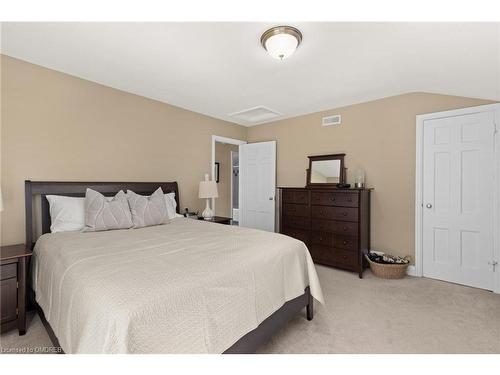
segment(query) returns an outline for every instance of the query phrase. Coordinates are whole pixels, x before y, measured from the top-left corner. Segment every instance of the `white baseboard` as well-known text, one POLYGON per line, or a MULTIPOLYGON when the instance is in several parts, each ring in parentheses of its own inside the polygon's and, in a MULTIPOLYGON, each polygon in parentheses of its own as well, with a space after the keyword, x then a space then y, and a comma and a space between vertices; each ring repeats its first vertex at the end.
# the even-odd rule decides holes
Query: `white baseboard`
POLYGON ((416 269, 414 265, 409 265, 407 269, 407 275, 412 276, 417 276, 416 273, 416 269))

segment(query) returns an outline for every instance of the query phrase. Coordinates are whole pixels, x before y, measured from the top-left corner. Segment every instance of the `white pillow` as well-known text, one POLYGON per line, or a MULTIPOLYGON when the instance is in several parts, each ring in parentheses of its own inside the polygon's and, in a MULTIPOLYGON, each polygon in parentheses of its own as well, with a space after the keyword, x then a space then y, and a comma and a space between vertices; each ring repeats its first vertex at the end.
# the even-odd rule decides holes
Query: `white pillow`
POLYGON ((168 219, 172 219, 176 217, 176 211, 177 203, 175 199, 175 192, 170 192, 172 193, 164 194, 167 208, 168 219))
POLYGON ((175 199, 175 194, 176 193, 172 192, 170 193, 164 194, 166 206, 167 208, 167 213, 168 219, 172 219, 180 216, 176 216, 176 213, 177 203, 175 199))
MULTIPOLYGON (((52 233, 70 231, 79 231, 84 229, 85 225, 85 205, 84 207, 85 198, 77 197, 72 197, 56 195, 47 195, 46 197, 49 203, 50 207, 51 225, 50 229, 52 233)), ((168 218, 172 219, 183 215, 177 216, 176 211, 177 203, 175 199, 175 193, 173 192, 164 195, 167 208, 168 218)), ((109 201, 114 197, 107 197, 106 199, 109 201)))
MULTIPOLYGON (((47 195, 46 197, 49 203, 49 209, 51 220, 51 228, 50 226, 51 233, 71 231, 79 231, 84 229, 85 225, 85 198, 81 197, 74 197, 55 195, 47 195)), ((106 197, 106 200, 110 201, 114 197, 106 197)))
POLYGON ((47 195, 46 197, 49 203, 50 209, 51 225, 50 229, 52 233, 70 231, 77 231, 82 230, 85 226, 85 205, 84 207, 85 198, 54 195, 47 195))

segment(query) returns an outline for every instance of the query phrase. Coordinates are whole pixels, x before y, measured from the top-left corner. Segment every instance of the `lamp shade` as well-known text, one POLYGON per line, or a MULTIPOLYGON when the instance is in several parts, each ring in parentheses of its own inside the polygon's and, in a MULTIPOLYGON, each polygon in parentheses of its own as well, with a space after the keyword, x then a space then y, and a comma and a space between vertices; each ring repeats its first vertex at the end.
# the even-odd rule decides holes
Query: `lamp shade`
POLYGON ((208 175, 205 176, 205 181, 201 181, 199 185, 199 198, 217 198, 218 194, 217 185, 215 181, 209 181, 208 179, 208 175))

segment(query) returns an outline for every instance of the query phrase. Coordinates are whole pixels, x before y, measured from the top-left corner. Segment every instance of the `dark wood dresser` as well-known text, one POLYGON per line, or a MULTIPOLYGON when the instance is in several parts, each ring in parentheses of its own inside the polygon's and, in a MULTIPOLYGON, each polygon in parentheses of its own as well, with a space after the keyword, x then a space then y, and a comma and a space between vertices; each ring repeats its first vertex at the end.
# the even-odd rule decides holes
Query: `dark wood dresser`
POLYGON ((307 246, 315 262, 357 272, 361 279, 363 270, 366 265, 364 254, 370 247, 370 189, 312 188, 280 188, 280 232, 303 241, 307 246))

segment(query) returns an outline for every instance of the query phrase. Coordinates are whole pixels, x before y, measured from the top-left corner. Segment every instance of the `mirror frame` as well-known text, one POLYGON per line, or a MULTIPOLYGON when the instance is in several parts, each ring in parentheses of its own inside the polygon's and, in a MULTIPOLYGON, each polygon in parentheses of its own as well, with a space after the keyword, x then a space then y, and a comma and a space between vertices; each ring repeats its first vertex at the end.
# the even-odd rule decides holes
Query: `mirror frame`
POLYGON ((337 187, 338 184, 345 184, 345 177, 344 158, 345 154, 343 153, 341 154, 320 155, 316 156, 308 156, 309 160, 309 169, 307 169, 306 187, 324 187, 326 188, 337 187), (310 182, 312 166, 312 161, 321 161, 324 160, 340 160, 340 174, 338 183, 312 183, 310 182))

